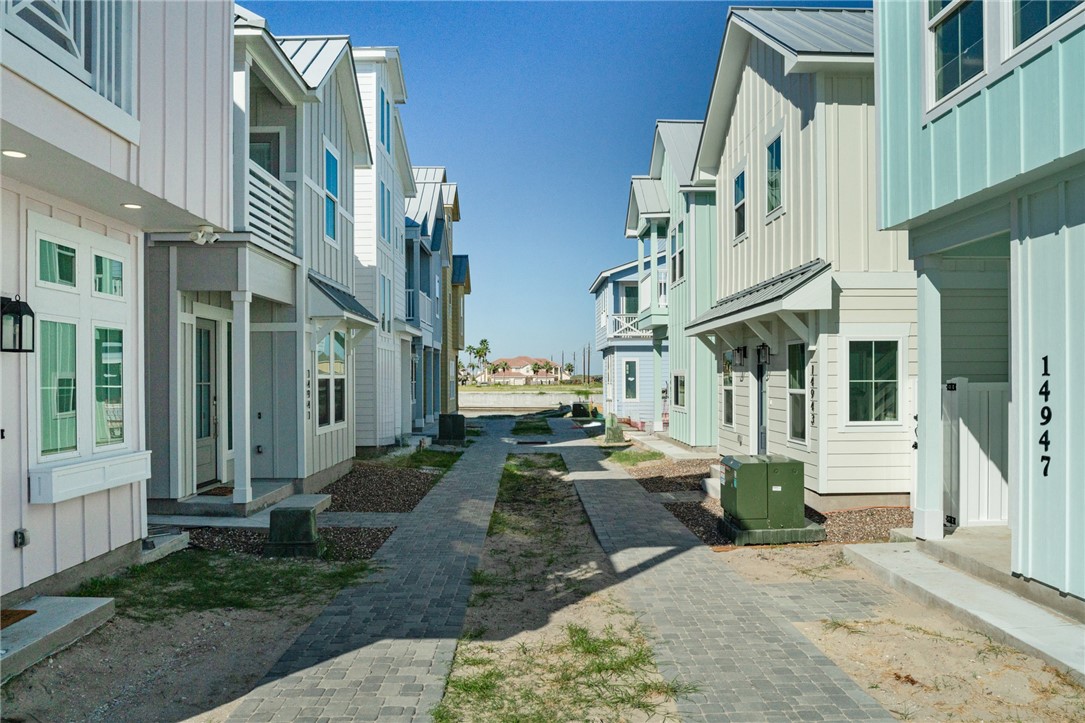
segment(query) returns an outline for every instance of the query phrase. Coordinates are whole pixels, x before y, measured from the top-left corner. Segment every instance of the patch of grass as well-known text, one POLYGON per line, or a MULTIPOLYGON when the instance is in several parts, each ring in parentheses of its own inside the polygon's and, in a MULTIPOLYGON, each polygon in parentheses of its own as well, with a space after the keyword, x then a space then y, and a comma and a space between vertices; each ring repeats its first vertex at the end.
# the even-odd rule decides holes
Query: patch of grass
POLYGON ((841 550, 838 550, 833 557, 827 562, 823 564, 811 567, 791 566, 797 573, 812 580, 827 579, 830 571, 837 568, 851 566, 841 550))
POLYGON ((437 451, 424 448, 408 454, 381 458, 378 462, 392 467, 420 469, 424 467, 435 468, 447 472, 464 453, 437 451))
POLYGON ((541 453, 539 454, 509 455, 504 466, 498 489, 497 502, 505 504, 536 504, 558 499, 561 495, 554 487, 554 472, 564 473, 567 469, 561 456, 553 453, 541 453))
POLYGON ((509 531, 510 527, 508 516, 499 510, 495 509, 492 513, 487 531, 487 536, 493 536, 503 534, 509 531))
POLYGON ((635 448, 630 448, 614 451, 604 451, 610 460, 624 466, 631 467, 645 462, 663 459, 666 456, 662 453, 654 450, 646 450, 635 448))
POLYGON ((274 610, 315 601, 340 589, 356 584, 371 568, 364 560, 343 563, 259 558, 247 555, 189 549, 179 552, 147 565, 137 565, 118 575, 87 580, 72 594, 80 597, 115 597, 118 613, 137 620, 156 621, 178 614, 224 608, 266 610, 274 610))
POLYGON ((482 429, 474 427, 467 427, 465 431, 466 436, 473 437, 477 437, 484 435, 482 429))
POLYGON ((528 418, 517 420, 512 430, 513 435, 521 436, 550 435, 552 431, 547 420, 538 418, 528 418))

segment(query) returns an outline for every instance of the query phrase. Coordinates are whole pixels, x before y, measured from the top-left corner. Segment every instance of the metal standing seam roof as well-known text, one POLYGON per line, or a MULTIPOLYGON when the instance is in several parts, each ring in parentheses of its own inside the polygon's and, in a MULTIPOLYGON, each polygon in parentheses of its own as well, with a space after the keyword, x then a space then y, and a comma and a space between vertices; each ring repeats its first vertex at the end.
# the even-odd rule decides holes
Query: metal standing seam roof
POLYGON ((346 312, 369 320, 374 322, 378 321, 377 317, 363 306, 352 294, 329 283, 312 272, 309 272, 309 281, 333 302, 337 307, 346 312))
POLYGON ((405 215, 418 223, 421 227, 423 235, 432 236, 436 220, 443 215, 443 203, 441 199, 441 183, 437 181, 419 181, 416 173, 416 196, 406 199, 405 215))
POLYGON ((670 215, 669 202, 661 180, 644 177, 632 177, 632 189, 637 205, 638 212, 640 216, 653 215, 670 215))
POLYGON ((810 54, 851 55, 874 55, 873 9, 839 9, 758 7, 753 8, 732 8, 732 14, 754 27, 762 33, 797 55, 810 54))
POLYGON ((452 283, 455 285, 467 285, 469 276, 469 257, 466 255, 453 255, 452 276, 452 283))
POLYGON ((416 166, 411 169, 416 183, 444 183, 446 180, 446 168, 437 166, 416 166))
POLYGON ((349 43, 349 36, 319 36, 317 37, 278 37, 274 38, 290 61, 310 88, 317 88, 334 67, 337 60, 349 43))
POLYGON ((793 292, 831 267, 830 263, 821 259, 816 259, 722 299, 706 312, 690 321, 685 327, 687 331, 692 331, 697 327, 782 298, 793 292))
POLYGON ((658 130, 665 150, 670 159, 671 165, 680 184, 686 184, 691 176, 696 157, 703 124, 703 121, 668 121, 660 120, 658 124, 658 130))

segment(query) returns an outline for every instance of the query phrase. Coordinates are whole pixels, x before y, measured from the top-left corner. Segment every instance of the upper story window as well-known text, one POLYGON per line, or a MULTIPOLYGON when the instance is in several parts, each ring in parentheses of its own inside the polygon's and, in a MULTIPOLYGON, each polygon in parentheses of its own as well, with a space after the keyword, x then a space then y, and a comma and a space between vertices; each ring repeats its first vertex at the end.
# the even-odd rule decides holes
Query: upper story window
POLYGON ((635 314, 639 312, 639 284, 622 284, 622 313, 627 314, 635 314))
POLYGON ((383 241, 387 236, 386 231, 387 217, 388 215, 385 207, 386 205, 386 187, 382 180, 379 184, 379 189, 380 203, 378 212, 380 217, 379 222, 379 231, 380 237, 383 241))
POLYGON ((670 263, 671 267, 671 280, 673 284, 685 278, 684 230, 684 223, 679 223, 672 234, 670 263))
POLYGON ((68 0, 64 2, 46 2, 42 0, 4 0, 2 7, 4 29, 114 105, 129 113, 134 109, 133 50, 136 45, 136 25, 133 21, 134 4, 128 0, 68 0))
POLYGON ((1083 0, 1014 0, 1012 9, 1013 17, 1013 43, 1015 47, 1036 35, 1057 20, 1083 4, 1083 0))
POLYGON ((387 125, 385 113, 385 108, 386 102, 383 87, 380 91, 379 111, 380 115, 378 126, 379 126, 379 141, 381 146, 385 145, 385 139, 387 131, 387 125))
POLYGON ((781 136, 777 136, 767 147, 766 200, 767 213, 771 213, 780 207, 782 203, 781 182, 782 167, 781 144, 781 136))
POLYGON ((982 0, 930 0, 928 29, 933 33, 934 51, 934 99, 938 101, 984 71, 984 14, 982 0))
POLYGON ((39 277, 41 281, 62 286, 71 287, 76 287, 76 249, 66 245, 44 239, 40 239, 39 260, 40 272, 39 277))
POLYGON ((336 153, 330 146, 326 146, 324 160, 325 219, 324 224, 324 234, 327 240, 334 242, 337 240, 337 230, 339 195, 339 160, 336 153))
POLYGON ((385 125, 386 129, 385 134, 385 147, 390 155, 392 151, 392 125, 391 120, 392 116, 391 107, 391 103, 386 98, 385 103, 385 125))
POLYGON ((734 210, 733 214, 734 222, 734 238, 738 239, 746 233, 746 208, 745 185, 745 171, 736 174, 734 181, 734 210))

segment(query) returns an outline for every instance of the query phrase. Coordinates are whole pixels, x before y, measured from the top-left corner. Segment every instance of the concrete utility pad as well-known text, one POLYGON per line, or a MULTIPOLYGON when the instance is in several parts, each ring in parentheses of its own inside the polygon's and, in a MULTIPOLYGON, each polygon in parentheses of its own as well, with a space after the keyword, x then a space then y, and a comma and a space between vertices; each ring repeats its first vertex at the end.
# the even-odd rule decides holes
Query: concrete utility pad
POLYGON ((35 610, 34 614, 7 627, 0 631, 0 664, 3 680, 11 678, 52 654, 68 646, 109 620, 115 612, 113 598, 95 598, 38 596, 18 605, 19 609, 35 610))

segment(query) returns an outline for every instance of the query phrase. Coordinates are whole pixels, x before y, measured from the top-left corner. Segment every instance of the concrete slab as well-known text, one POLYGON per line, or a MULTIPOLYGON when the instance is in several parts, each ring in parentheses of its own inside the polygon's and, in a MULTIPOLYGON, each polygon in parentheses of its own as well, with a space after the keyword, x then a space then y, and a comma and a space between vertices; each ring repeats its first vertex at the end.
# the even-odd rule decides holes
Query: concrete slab
POLYGON ((0 631, 0 674, 5 681, 24 671, 38 662, 72 644, 104 623, 113 616, 115 610, 113 598, 94 598, 39 596, 18 605, 19 609, 36 610, 34 614, 7 627, 0 631))
POLYGON ((643 432, 627 429, 624 432, 628 439, 634 440, 653 450, 660 452, 672 459, 679 460, 718 460, 719 456, 716 452, 699 451, 691 449, 661 438, 652 433, 643 432))
POLYGON ((929 606, 944 610, 966 624, 998 640, 1040 657, 1085 684, 1085 625, 989 583, 942 564, 924 554, 916 543, 850 545, 844 549, 848 559, 875 574, 893 587, 929 606))
POLYGON ((324 494, 295 494, 249 517, 234 517, 191 515, 166 515, 156 514, 148 515, 148 524, 170 525, 182 528, 212 527, 227 528, 270 529, 271 510, 285 507, 294 508, 301 507, 305 508, 312 507, 318 514, 328 509, 331 503, 331 496, 324 494))
POLYGON ((177 551, 187 548, 189 543, 189 533, 181 531, 176 533, 150 536, 144 542, 152 542, 153 546, 144 548, 141 553, 140 564, 149 564, 177 551))

